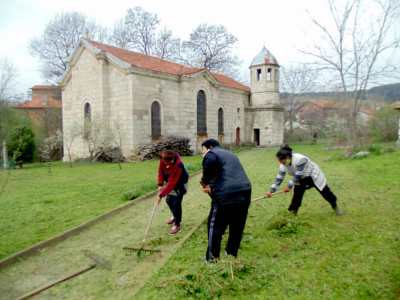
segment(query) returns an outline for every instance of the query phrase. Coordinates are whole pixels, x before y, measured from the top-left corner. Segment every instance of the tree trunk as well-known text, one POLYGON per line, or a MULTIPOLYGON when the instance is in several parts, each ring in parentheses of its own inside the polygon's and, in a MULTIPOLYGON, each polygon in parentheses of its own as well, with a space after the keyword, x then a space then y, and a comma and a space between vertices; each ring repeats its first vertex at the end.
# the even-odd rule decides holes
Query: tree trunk
POLYGON ((290 124, 288 139, 288 143, 290 143, 292 138, 293 130, 293 126, 292 115, 290 112, 289 117, 289 126, 290 124))
POLYGON ((72 158, 70 153, 68 150, 69 162, 71 168, 72 166, 72 158))
POLYGON ((357 123, 357 115, 352 114, 350 119, 349 134, 348 142, 349 150, 351 151, 355 149, 358 145, 357 123))

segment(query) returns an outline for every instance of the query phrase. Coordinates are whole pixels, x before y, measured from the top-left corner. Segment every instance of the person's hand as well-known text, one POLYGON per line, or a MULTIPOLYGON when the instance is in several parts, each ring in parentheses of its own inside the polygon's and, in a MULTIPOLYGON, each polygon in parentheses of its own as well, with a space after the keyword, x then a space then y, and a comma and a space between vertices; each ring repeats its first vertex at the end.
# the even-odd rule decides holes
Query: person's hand
POLYGON ((209 193, 207 194, 211 195, 211 190, 210 186, 205 186, 207 187, 203 188, 202 189, 204 193, 209 193))
POLYGON ((160 203, 162 198, 158 196, 157 195, 156 200, 157 205, 160 203))
POLYGON ((267 198, 271 198, 272 197, 272 193, 270 190, 266 195, 267 198))
POLYGON ((291 190, 289 186, 286 186, 283 191, 286 193, 291 191, 289 190, 291 190))
POLYGON ((158 193, 159 191, 160 193, 163 188, 163 186, 159 186, 158 189, 158 193))

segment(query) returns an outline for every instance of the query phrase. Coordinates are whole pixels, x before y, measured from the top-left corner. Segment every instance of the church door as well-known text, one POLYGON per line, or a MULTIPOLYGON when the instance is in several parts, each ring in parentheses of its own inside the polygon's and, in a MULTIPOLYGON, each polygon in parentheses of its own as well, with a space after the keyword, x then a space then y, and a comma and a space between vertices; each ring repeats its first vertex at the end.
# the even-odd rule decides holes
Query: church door
POLYGON ((254 129, 254 145, 259 146, 260 144, 260 129, 254 129))
POLYGON ((236 146, 239 146, 240 144, 240 130, 239 126, 236 130, 236 146))

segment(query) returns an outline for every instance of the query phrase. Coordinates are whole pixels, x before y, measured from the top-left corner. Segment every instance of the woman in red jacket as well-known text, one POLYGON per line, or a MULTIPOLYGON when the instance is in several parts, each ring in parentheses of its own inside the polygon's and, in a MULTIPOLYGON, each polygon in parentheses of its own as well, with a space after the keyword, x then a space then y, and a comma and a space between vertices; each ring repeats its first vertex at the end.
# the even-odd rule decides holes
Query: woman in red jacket
POLYGON ((169 145, 163 149, 160 161, 158 176, 159 194, 156 200, 158 204, 164 196, 166 197, 166 201, 173 215, 169 221, 168 219, 167 225, 174 225, 169 234, 174 235, 178 233, 181 229, 182 209, 182 202, 184 194, 187 192, 188 182, 189 176, 178 153, 175 153, 169 145), (165 181, 166 183, 165 187, 163 187, 165 181))

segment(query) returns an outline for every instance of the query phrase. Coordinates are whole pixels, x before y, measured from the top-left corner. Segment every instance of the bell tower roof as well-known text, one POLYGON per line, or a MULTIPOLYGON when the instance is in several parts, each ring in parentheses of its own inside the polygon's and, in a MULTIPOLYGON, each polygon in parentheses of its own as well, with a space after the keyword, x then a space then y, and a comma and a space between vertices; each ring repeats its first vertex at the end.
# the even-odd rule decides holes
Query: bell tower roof
POLYGON ((261 65, 275 65, 279 66, 279 65, 276 59, 270 51, 264 46, 260 53, 252 60, 250 67, 261 65))

